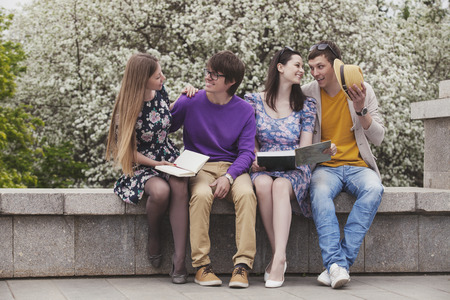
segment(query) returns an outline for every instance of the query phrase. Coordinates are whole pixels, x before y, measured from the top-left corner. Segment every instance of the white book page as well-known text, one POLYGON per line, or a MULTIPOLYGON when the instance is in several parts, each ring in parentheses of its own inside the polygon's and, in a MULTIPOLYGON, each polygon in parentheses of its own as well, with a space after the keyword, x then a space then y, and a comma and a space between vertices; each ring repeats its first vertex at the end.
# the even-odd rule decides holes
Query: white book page
POLYGON ((196 173, 202 168, 204 164, 208 161, 209 157, 205 155, 191 151, 187 150, 184 150, 179 157, 175 160, 174 164, 178 167, 196 173))
POLYGON ((179 177, 186 177, 195 176, 195 173, 191 171, 180 168, 175 166, 165 165, 155 166, 156 169, 166 173, 169 174, 179 177))
POLYGON ((295 156, 295 150, 288 150, 284 151, 280 151, 262 152, 257 152, 257 156, 260 157, 269 157, 286 156, 295 156))

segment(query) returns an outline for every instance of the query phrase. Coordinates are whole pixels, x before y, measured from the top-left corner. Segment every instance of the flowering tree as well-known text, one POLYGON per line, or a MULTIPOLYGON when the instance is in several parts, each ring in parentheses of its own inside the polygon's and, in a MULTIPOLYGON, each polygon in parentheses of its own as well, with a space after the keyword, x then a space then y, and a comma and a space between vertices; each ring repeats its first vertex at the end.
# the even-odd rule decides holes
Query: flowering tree
MULTIPOLYGON (((40 134, 56 141, 73 141, 79 159, 89 164, 85 184, 92 186, 109 186, 119 174, 104 160, 105 142, 110 116, 126 61, 134 52, 151 52, 161 59, 163 70, 167 77, 166 86, 173 101, 184 84, 189 83, 199 87, 203 86, 202 70, 208 57, 220 50, 228 49, 238 54, 247 66, 244 80, 238 91, 239 96, 260 89, 264 81, 269 61, 275 51, 287 45, 298 49, 306 60, 309 46, 322 39, 335 40, 343 51, 343 60, 347 63, 361 65, 366 78, 375 88, 388 129, 384 145, 375 150, 386 185, 419 185, 422 174, 422 123, 409 121, 409 103, 434 98, 438 81, 446 78, 445 68, 435 64, 427 57, 434 51, 448 61, 448 53, 444 50, 449 47, 448 31, 448 12, 444 11, 441 19, 433 22, 423 18, 423 13, 433 10, 439 4, 427 6, 418 1, 407 19, 380 12, 380 1, 370 0, 366 3, 355 0, 332 1, 328 2, 313 0, 300 1, 262 0, 215 0, 207 2, 196 0, 169 0, 165 1, 145 0, 46 0, 35 2, 26 8, 14 23, 11 35, 23 44, 27 56, 27 73, 20 81, 15 103, 33 104, 37 115, 45 121, 46 125, 40 134), (423 47, 423 43, 432 41, 429 35, 415 34, 424 32, 433 25, 433 42, 439 39, 438 47, 423 47), (439 70, 431 73, 436 66, 439 70)), ((303 82, 313 80, 308 74, 303 82)))

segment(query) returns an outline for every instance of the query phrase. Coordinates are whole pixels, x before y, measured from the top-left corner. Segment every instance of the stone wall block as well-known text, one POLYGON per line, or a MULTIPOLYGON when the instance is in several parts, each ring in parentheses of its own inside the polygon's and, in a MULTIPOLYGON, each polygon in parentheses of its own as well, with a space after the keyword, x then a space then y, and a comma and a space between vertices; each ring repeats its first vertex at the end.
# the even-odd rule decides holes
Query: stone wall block
MULTIPOLYGON (((147 196, 144 195, 143 199, 136 205, 132 204, 125 204, 125 212, 126 214, 135 215, 146 215, 146 210, 147 196)), ((123 202, 119 197, 117 198, 120 199, 121 202, 123 202)))
POLYGON ((49 189, 0 189, 1 197, 1 214, 22 215, 37 215, 41 214, 50 215, 63 214, 64 199, 62 194, 56 193, 49 189))
POLYGON ((449 236, 450 230, 450 220, 448 216, 419 216, 419 272, 450 272, 450 240, 449 236))
MULTIPOLYGON (((416 209, 415 196, 418 189, 412 188, 407 189, 398 187, 394 187, 389 189, 389 197, 384 196, 378 209, 378 213, 390 212, 388 213, 396 212, 400 213, 405 212, 412 212, 416 209)), ((386 193, 386 187, 385 190, 386 193)))
MULTIPOLYGON (((135 272, 137 275, 160 274, 169 274, 172 266, 172 257, 174 250, 173 238, 168 214, 167 213, 163 220, 161 230, 161 244, 162 264, 160 268, 154 268, 151 264, 148 257, 148 225, 146 216, 138 215, 135 222, 135 242, 136 264, 135 272)), ((190 259, 186 259, 186 266, 190 267, 190 259)), ((186 251, 186 255, 191 253, 186 251)))
POLYGON ((13 234, 12 227, 13 229, 12 223, 13 217, 0 217, 0 278, 9 278, 13 277, 14 273, 13 258, 13 234))
MULTIPOLYGON (((308 219, 302 216, 292 215, 292 219, 291 224, 290 231, 287 248, 287 262, 288 264, 287 273, 307 273, 309 270, 309 233, 311 229, 311 225, 308 219)), ((266 263, 266 266, 270 261, 269 259, 266 263)))
POLYGON ((81 217, 75 217, 75 275, 115 275, 119 274, 124 275, 130 275, 134 274, 135 268, 135 245, 134 241, 135 235, 135 216, 83 216, 81 217))
POLYGON ((421 211, 429 212, 450 213, 450 190, 436 189, 422 189, 416 193, 417 195, 417 209, 421 211))
POLYGON ((13 221, 14 231, 14 277, 68 276, 74 276, 74 220, 72 216, 16 216, 13 221))
POLYGON ((72 189, 70 190, 63 190, 65 201, 64 213, 68 215, 119 215, 125 213, 125 203, 109 189, 72 189))
MULTIPOLYGON (((424 158, 424 170, 428 171, 450 172, 450 150, 448 146, 450 133, 450 117, 446 118, 428 119, 424 122, 425 135, 424 158)), ((450 98, 448 101, 448 105, 450 108, 450 98)))
POLYGON ((365 239, 365 272, 419 272, 418 261, 418 216, 394 215, 377 215, 365 239))
POLYGON ((440 81, 439 86, 439 98, 450 98, 450 80, 443 80, 445 81, 440 81))

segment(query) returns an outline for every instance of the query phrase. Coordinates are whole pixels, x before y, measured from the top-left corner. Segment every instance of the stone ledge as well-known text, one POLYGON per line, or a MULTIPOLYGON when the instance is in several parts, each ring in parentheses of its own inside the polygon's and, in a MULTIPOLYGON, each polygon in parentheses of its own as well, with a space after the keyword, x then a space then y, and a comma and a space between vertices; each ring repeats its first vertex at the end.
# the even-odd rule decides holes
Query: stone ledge
MULTIPOLYGON (((109 189, 0 189, 0 278, 63 276, 83 276, 167 274, 171 268, 170 258, 173 252, 173 243, 168 215, 163 222, 164 237, 162 241, 163 265, 158 270, 152 267, 147 258, 147 223, 145 213, 145 201, 138 206, 126 205, 109 189)), ((450 190, 443 190, 420 188, 386 188, 379 211, 362 245, 357 259, 351 269, 351 273, 450 272, 450 239, 450 190)), ((314 222, 301 216, 293 216, 287 249, 288 273, 320 273, 323 268, 314 222)), ((234 227, 235 221, 232 204, 225 201, 215 201, 210 225, 211 257, 215 271, 219 274, 229 274, 232 268, 232 257, 236 250, 234 243, 235 237, 234 227)), ((253 273, 262 273, 271 258, 271 250, 259 214, 256 221, 257 251, 253 268, 253 273)), ((354 199, 343 192, 335 201, 342 233, 354 199)), ((193 273, 194 269, 189 267, 189 273, 193 273)))
POLYGON ((411 119, 415 120, 428 119, 441 118, 450 117, 450 98, 445 98, 443 99, 431 100, 411 103, 411 119))
MULTIPOLYGON (((112 189, 0 189, 0 215, 120 215, 140 215, 145 214, 145 199, 138 206, 125 204, 113 193, 112 189)), ((450 213, 450 190, 408 187, 391 187, 385 189, 382 202, 377 213, 450 213)), ((341 193, 335 201, 337 213, 349 213, 354 202, 354 198, 345 193, 341 193)), ((231 204, 224 201, 215 201, 212 214, 233 214, 233 208, 231 204)))

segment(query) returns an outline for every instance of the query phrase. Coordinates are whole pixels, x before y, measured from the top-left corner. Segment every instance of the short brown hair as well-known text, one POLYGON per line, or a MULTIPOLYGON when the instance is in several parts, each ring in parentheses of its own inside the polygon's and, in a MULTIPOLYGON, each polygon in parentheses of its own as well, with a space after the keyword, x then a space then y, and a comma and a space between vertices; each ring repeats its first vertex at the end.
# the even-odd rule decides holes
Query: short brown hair
POLYGON ((320 50, 316 47, 310 52, 308 56, 308 60, 311 60, 321 55, 324 55, 331 65, 333 65, 335 59, 337 58, 341 60, 341 51, 339 47, 332 41, 327 40, 323 40, 314 45, 325 44, 329 46, 322 50, 320 50), (329 49, 331 48, 332 50, 329 49))
POLYGON ((245 65, 235 54, 228 50, 224 50, 217 53, 210 58, 207 63, 207 68, 211 68, 211 71, 220 72, 225 75, 225 83, 228 83, 232 81, 236 82, 229 88, 227 92, 230 96, 234 95, 236 91, 241 83, 243 79, 245 71, 245 65))

